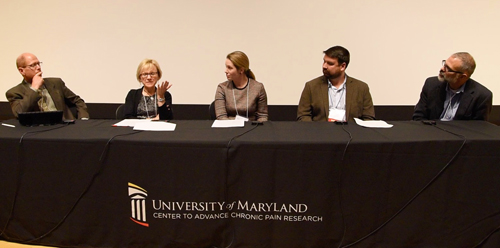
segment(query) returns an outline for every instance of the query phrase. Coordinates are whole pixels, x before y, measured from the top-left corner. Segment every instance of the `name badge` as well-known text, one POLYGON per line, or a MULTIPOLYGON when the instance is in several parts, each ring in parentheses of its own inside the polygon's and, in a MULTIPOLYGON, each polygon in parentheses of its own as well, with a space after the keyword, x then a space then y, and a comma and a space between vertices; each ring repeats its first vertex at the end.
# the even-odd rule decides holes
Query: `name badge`
POLYGON ((345 110, 332 108, 332 109, 329 110, 329 114, 328 119, 329 122, 343 122, 345 119, 345 110))

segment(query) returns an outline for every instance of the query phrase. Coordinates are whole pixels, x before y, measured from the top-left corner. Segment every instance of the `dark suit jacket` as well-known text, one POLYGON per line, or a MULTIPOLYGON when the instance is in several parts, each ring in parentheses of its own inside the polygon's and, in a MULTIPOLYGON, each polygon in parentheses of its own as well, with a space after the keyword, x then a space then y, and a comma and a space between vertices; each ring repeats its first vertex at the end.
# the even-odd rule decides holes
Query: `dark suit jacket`
MULTIPOLYGON (((327 80, 323 75, 306 83, 299 102, 297 113, 297 121, 327 121, 329 112, 328 84, 327 80)), ((346 120, 353 120, 353 118, 359 118, 364 120, 375 119, 375 112, 369 88, 367 84, 361 81, 346 75, 346 120)))
MULTIPOLYGON (((477 82, 470 78, 465 85, 463 95, 461 96, 460 103, 455 115, 454 120, 487 120, 491 111, 492 105, 492 92, 477 82)), ((425 82, 420 95, 420 99, 415 108, 413 116, 413 120, 439 120, 444 108, 444 103, 446 99, 446 92, 447 82, 440 82, 437 77, 430 77, 425 82)))
MULTIPOLYGON (((142 96, 143 86, 139 89, 134 89, 130 90, 126 98, 125 104, 123 108, 124 116, 125 119, 133 119, 137 118, 137 108, 140 102, 143 101, 143 94, 142 96)), ((166 102, 160 107, 158 109, 160 120, 169 120, 173 119, 172 102, 172 97, 170 93, 166 90, 164 97, 166 102)))
MULTIPOLYGON (((63 119, 68 120, 74 120, 75 118, 71 112, 70 107, 76 106, 78 114, 78 118, 89 118, 89 114, 84 100, 70 90, 60 78, 44 78, 44 84, 54 103, 57 110, 63 111, 63 119)), ((14 115, 18 118, 18 113, 25 112, 41 111, 38 105, 40 98, 39 94, 30 88, 31 85, 23 80, 21 83, 6 92, 6 96, 11 106, 14 115)))

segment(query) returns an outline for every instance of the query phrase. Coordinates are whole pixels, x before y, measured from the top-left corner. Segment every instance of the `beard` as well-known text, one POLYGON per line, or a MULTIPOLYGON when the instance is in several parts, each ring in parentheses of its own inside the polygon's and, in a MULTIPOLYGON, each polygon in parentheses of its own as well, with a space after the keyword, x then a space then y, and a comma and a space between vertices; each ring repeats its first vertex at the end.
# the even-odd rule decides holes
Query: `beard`
POLYGON ((445 82, 446 81, 444 76, 444 72, 442 71, 441 70, 438 74, 438 80, 441 82, 445 82))
POLYGON ((447 76, 444 71, 440 71, 438 75, 438 80, 441 82, 445 82, 449 84, 454 85, 457 83, 458 77, 460 75, 447 76))
POLYGON ((323 70, 323 74, 325 77, 325 78, 329 79, 333 79, 337 78, 341 76, 341 72, 339 71, 338 73, 332 74, 326 70, 323 70))

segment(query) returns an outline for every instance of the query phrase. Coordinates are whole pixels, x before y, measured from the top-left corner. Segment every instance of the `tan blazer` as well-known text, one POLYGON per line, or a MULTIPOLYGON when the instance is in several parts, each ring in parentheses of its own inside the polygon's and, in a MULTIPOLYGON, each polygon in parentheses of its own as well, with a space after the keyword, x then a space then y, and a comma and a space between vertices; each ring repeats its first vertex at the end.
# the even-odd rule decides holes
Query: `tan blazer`
MULTIPOLYGON (((306 83, 299 102, 297 113, 297 121, 328 121, 329 106, 328 89, 328 84, 327 80, 323 75, 306 83)), ((359 118, 364 120, 375 119, 375 113, 373 104, 368 85, 361 81, 346 75, 346 120, 350 121, 354 118, 359 118)))
MULTIPOLYGON (((77 106, 78 118, 89 118, 89 114, 84 100, 70 90, 60 78, 44 78, 44 84, 52 99, 57 109, 63 111, 63 119, 67 120, 71 120, 75 119, 68 105, 68 104, 77 106)), ((7 91, 6 96, 11 106, 12 111, 16 118, 18 117, 18 113, 27 112, 40 111, 38 104, 40 97, 37 92, 36 92, 30 88, 30 84, 24 81, 7 91)))

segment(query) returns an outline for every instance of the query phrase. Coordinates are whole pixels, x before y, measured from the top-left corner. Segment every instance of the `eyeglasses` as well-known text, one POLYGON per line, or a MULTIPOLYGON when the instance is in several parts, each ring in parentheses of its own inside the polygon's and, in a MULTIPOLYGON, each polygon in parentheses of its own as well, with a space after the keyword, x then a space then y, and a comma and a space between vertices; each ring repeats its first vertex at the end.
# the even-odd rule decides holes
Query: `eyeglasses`
POLYGON ((144 73, 140 74, 140 77, 145 78, 147 78, 149 76, 153 77, 159 74, 157 73, 159 72, 152 72, 150 73, 144 73))
POLYGON ((455 73, 463 74, 463 72, 453 70, 446 64, 446 60, 442 60, 442 66, 444 67, 444 71, 446 72, 450 72, 455 73))
POLYGON ((42 66, 42 62, 36 62, 34 63, 33 63, 29 65, 22 67, 24 68, 29 67, 30 69, 34 69, 38 66, 42 67, 40 66, 42 66))

